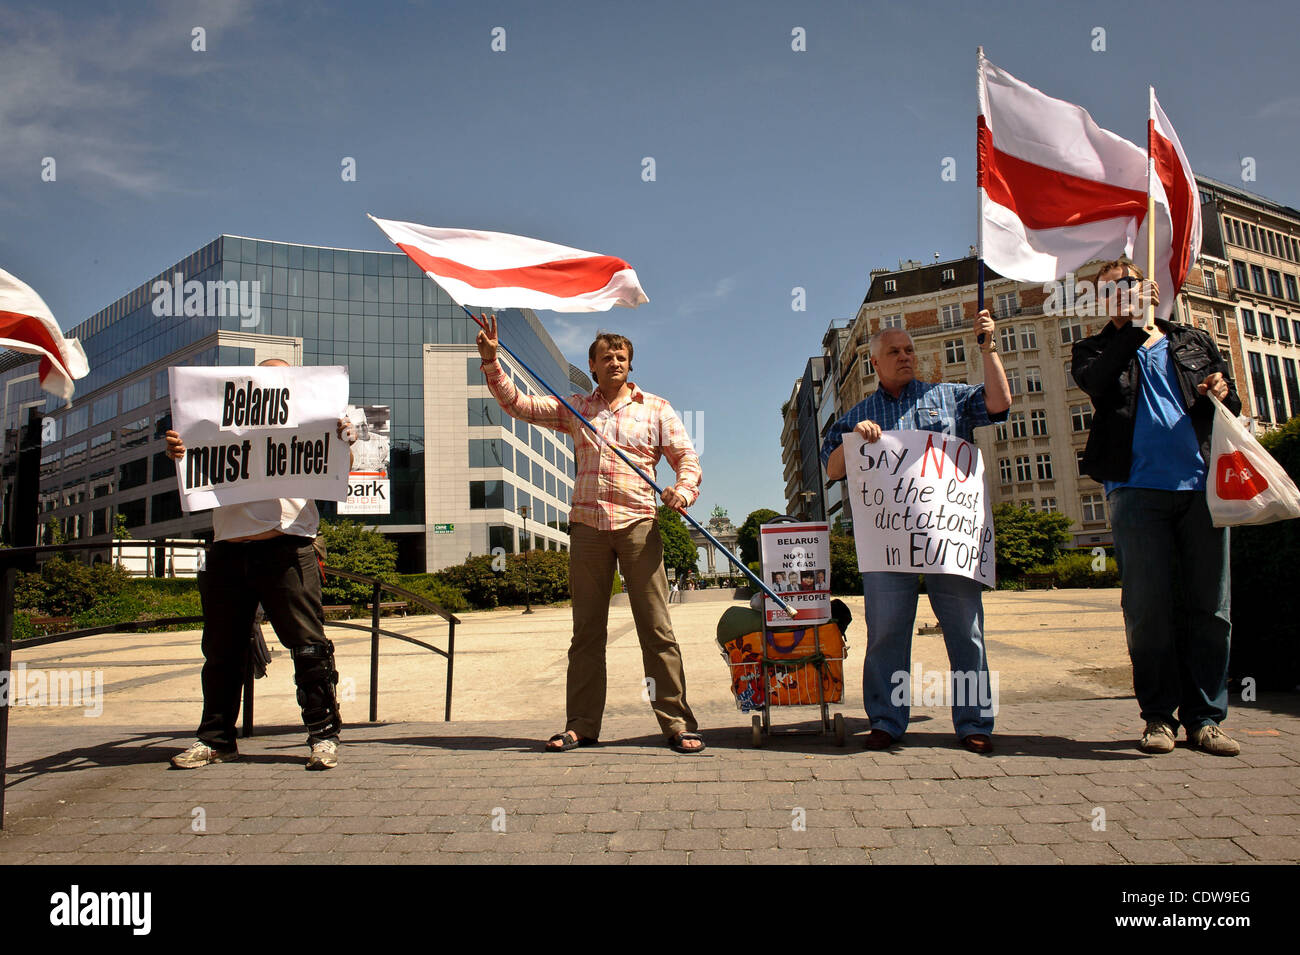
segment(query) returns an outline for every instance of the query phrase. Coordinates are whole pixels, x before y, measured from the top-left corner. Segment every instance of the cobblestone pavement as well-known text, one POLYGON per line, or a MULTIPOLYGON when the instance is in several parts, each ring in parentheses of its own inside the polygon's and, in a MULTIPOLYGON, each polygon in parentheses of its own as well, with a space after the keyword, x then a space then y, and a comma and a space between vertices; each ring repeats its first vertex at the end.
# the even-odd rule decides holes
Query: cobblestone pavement
MULTIPOLYGON (((1225 726, 1243 745, 1240 758, 1218 758, 1180 746, 1168 756, 1145 757, 1133 747, 1141 726, 1133 700, 1082 700, 1003 705, 993 756, 977 756, 958 748, 945 710, 917 709, 904 745, 885 753, 865 752, 855 738, 842 750, 819 736, 775 739, 753 749, 748 726, 706 730, 707 754, 673 755, 654 732, 651 717, 607 720, 604 744, 560 754, 543 753, 539 743, 558 728, 541 722, 393 723, 349 727, 337 770, 306 773, 301 728, 275 726, 242 744, 243 760, 192 771, 170 770, 165 760, 189 742, 190 733, 81 725, 11 726, 6 828, 0 837, 2 863, 733 863, 1271 863, 1300 861, 1300 703, 1294 695, 1265 695, 1260 702, 1238 705, 1225 726)), ((849 718, 850 731, 861 734, 865 721, 849 718)))

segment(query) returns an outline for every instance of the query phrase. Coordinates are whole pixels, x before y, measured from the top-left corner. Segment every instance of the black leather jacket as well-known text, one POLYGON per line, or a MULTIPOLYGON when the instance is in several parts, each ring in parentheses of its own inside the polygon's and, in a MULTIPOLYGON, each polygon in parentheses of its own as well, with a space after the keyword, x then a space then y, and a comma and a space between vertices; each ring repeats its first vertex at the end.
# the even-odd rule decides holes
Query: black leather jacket
MULTIPOLYGON (((1072 373, 1077 384, 1093 399, 1094 415, 1081 470, 1098 481, 1127 481, 1131 470, 1132 446, 1141 373, 1137 353, 1149 336, 1137 321, 1120 330, 1109 320, 1100 332, 1073 344, 1072 373)), ((1212 337, 1199 329, 1157 320, 1157 327, 1167 336, 1184 402, 1207 465, 1210 458, 1209 444, 1214 414, 1213 403, 1197 391, 1197 386, 1216 371, 1223 374, 1230 391, 1223 403, 1234 415, 1242 408, 1229 363, 1221 355, 1212 337)))

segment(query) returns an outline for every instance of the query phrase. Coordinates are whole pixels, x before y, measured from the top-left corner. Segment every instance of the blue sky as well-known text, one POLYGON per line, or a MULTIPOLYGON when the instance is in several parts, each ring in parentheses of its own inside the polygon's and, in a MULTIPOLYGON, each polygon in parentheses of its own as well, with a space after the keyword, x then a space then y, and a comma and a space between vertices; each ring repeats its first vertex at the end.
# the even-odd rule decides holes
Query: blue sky
POLYGON ((854 316, 874 267, 895 267, 901 258, 959 257, 975 239, 975 48, 1029 84, 1088 108, 1099 124, 1138 142, 1145 134, 1146 86, 1153 83, 1196 171, 1300 207, 1300 96, 1295 93, 1297 12, 1291 4, 1132 3, 613 3, 141 3, 0 5, 0 264, 38 289, 67 329, 220 233, 367 249, 389 248, 364 213, 437 225, 509 231, 623 257, 635 266, 651 302, 599 316, 540 314, 562 348, 580 365, 597 326, 623 331, 636 343, 634 381, 702 418, 701 455, 705 478, 698 519, 721 503, 738 523, 754 507, 783 507, 779 408, 830 321, 854 316), (57 181, 41 182, 42 158, 56 159, 57 181), (357 182, 341 180, 342 157, 356 159, 357 182), (957 181, 940 180, 944 157, 956 159, 957 181), (1257 181, 1240 183, 1245 157, 1255 160, 1257 181), (206 52, 191 50, 193 28, 206 29, 206 52), (794 287, 806 289, 807 310, 791 311, 794 287), (642 181, 643 158, 654 158, 656 181, 642 181), (806 32, 806 52, 791 49, 795 27, 806 32), (496 27, 505 29, 505 52, 490 49, 496 27), (1097 27, 1105 30, 1105 52, 1092 50, 1097 27))

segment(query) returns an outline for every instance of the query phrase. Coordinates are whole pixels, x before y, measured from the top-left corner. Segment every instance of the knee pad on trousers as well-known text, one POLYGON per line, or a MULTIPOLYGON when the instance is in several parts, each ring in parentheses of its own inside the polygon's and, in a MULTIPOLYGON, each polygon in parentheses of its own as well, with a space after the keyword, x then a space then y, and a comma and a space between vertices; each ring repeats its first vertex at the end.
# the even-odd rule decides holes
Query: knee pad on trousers
POLYGON ((335 689, 340 677, 334 665, 333 644, 327 640, 324 644, 314 644, 293 649, 291 653, 294 660, 297 697, 309 735, 320 737, 336 736, 341 730, 341 717, 335 689))

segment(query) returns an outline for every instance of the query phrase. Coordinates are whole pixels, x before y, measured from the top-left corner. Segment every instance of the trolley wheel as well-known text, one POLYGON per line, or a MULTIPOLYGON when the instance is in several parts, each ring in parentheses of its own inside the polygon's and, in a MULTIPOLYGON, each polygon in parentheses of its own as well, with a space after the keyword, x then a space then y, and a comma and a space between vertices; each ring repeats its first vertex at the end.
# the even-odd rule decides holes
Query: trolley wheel
POLYGON ((836 745, 843 747, 846 743, 846 728, 844 718, 842 713, 836 713, 833 720, 834 732, 836 745))
POLYGON ((752 735, 752 743, 755 748, 761 748, 763 744, 762 723, 762 719, 758 714, 752 717, 751 729, 752 735))

